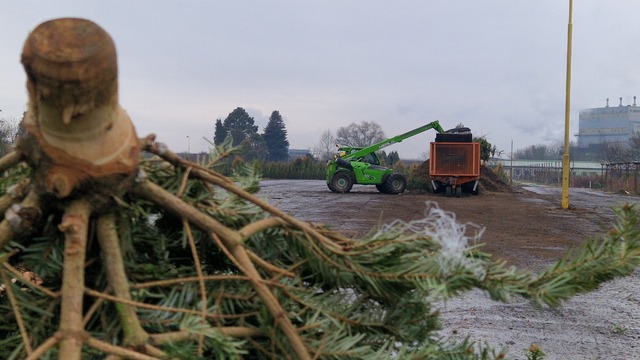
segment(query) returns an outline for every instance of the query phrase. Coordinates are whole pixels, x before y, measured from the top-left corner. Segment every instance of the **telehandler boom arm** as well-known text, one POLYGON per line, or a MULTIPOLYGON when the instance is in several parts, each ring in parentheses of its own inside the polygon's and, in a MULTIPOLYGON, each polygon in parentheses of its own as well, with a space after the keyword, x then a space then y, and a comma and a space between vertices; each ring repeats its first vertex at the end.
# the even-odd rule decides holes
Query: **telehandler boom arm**
POLYGON ((365 148, 360 149, 356 151, 341 157, 345 160, 356 159, 396 143, 403 141, 403 140, 421 133, 430 129, 435 129, 439 133, 443 133, 445 132, 437 120, 430 123, 402 134, 389 138, 365 148))

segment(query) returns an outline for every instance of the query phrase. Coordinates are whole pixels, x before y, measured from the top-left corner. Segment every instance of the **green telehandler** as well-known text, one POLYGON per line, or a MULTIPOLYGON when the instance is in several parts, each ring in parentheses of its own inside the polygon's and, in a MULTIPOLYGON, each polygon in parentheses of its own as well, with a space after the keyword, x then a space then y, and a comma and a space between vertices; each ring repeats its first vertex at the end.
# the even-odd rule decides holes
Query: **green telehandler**
POLYGON ((380 165, 380 161, 376 151, 431 129, 435 130, 439 133, 445 133, 438 120, 405 133, 382 141, 364 148, 346 146, 338 148, 338 152, 333 159, 328 161, 326 175, 326 181, 330 190, 337 193, 348 193, 354 184, 375 185, 379 192, 389 194, 399 194, 405 191, 407 183, 405 176, 399 173, 394 173, 393 170, 380 165))

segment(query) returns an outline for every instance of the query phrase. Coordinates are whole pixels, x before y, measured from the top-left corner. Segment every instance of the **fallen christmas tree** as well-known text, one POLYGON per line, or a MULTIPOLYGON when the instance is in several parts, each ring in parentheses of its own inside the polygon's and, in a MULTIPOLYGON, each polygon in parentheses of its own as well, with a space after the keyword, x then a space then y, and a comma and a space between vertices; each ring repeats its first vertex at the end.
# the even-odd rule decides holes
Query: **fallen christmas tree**
POLYGON ((139 140, 131 122, 118 103, 115 47, 109 35, 94 23, 79 19, 58 19, 41 24, 28 37, 21 57, 28 77, 29 106, 24 123, 27 134, 20 139, 16 151, 0 159, 1 182, 0 271, 3 292, 0 301, 0 359, 78 359, 99 358, 118 359, 388 359, 497 358, 502 356, 463 340, 441 339, 438 335, 438 314, 431 309, 431 301, 451 297, 476 287, 485 291, 500 302, 521 295, 540 305, 556 306, 572 295, 594 289, 604 281, 633 272, 640 260, 640 248, 636 210, 628 205, 618 210, 618 223, 600 239, 589 242, 545 272, 536 275, 509 267, 472 245, 465 225, 458 224, 453 216, 433 207, 423 220, 389 225, 361 239, 352 239, 323 227, 297 220, 253 195, 259 180, 248 168, 244 176, 229 180, 211 169, 232 150, 226 144, 214 150, 211 166, 203 166, 183 160, 150 136, 139 140), (154 155, 150 160, 141 160, 142 150, 154 155))

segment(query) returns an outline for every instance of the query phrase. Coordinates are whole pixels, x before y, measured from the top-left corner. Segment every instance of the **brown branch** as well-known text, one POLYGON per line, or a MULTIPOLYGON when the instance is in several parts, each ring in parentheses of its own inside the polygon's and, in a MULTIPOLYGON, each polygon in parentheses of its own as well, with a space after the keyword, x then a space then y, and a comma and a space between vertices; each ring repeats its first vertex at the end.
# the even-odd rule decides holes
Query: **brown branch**
POLYGON ((87 311, 84 316, 83 325, 86 326, 97 311, 104 303, 106 300, 102 298, 98 298, 91 306, 87 311))
POLYGON ((180 187, 177 193, 177 196, 181 198, 182 198, 183 195, 186 189, 188 182, 189 175, 192 168, 188 166, 183 175, 183 176, 180 187))
POLYGON ((51 337, 46 340, 29 355, 25 360, 37 360, 42 358, 45 354, 48 351, 59 342, 61 337, 62 337, 60 332, 58 332, 51 337))
POLYGON ((34 223, 42 212, 40 209, 40 196, 33 190, 31 190, 20 204, 14 208, 13 206, 5 212, 5 219, 0 222, 0 249, 6 246, 13 239, 16 234, 32 231, 34 223))
MULTIPOLYGON (((101 298, 118 303, 134 306, 140 308, 152 310, 169 312, 174 313, 181 313, 195 315, 201 315, 201 312, 193 310, 160 306, 129 300, 110 295, 94 290, 86 288, 85 290, 86 294, 94 297, 101 298)), ((213 315, 207 314, 207 317, 214 318, 219 315, 213 315)))
POLYGON ((52 298, 59 298, 60 294, 40 285, 22 277, 22 275, 19 270, 7 263, 3 263, 3 266, 11 273, 21 282, 28 286, 32 287, 41 292, 47 295, 52 298))
POLYGON ((22 155, 20 152, 14 151, 0 158, 0 172, 3 172, 16 165, 22 161, 22 155))
POLYGON ((24 178, 17 183, 12 187, 8 188, 5 194, 0 199, 0 213, 4 214, 7 209, 12 205, 18 201, 21 201, 27 194, 27 190, 30 183, 30 179, 24 178))
POLYGON ((168 210, 177 216, 184 217, 202 230, 210 234, 212 238, 219 237, 225 247, 229 249, 236 261, 241 265, 240 269, 249 277, 253 287, 261 298, 288 340, 298 358, 302 360, 310 359, 310 356, 302 339, 276 297, 264 282, 245 249, 242 245, 240 235, 236 232, 228 228, 211 217, 199 211, 161 187, 147 180, 140 183, 135 187, 134 192, 141 197, 147 199, 168 210))
MULTIPOLYGON (((200 277, 197 276, 189 277, 152 281, 143 283, 133 284, 129 287, 136 289, 139 289, 160 286, 171 286, 176 284, 180 284, 190 282, 195 282, 200 280, 200 277)), ((201 277, 204 281, 222 281, 239 280, 243 280, 247 281, 250 279, 246 276, 236 275, 209 275, 201 277)))
MULTIPOLYGON (((198 254, 197 249, 190 226, 187 220, 183 218, 182 221, 184 230, 185 230, 192 254, 197 275, 199 279, 198 281, 199 285, 201 300, 201 304, 202 320, 206 322, 207 308, 207 294, 203 277, 202 268, 198 254)), ((202 357, 204 344, 204 336, 200 335, 198 338, 198 348, 197 353, 199 357, 202 357)), ((187 178, 185 172, 185 181, 187 178)))
MULTIPOLYGON (((131 350, 113 345, 89 336, 86 340, 87 345, 104 353, 110 354, 124 358, 134 360, 161 360, 161 358, 150 356, 131 350)), ((63 359, 62 355, 60 358, 63 359)))
MULTIPOLYGON (((115 295, 121 299, 131 300, 131 295, 116 227, 116 222, 114 214, 110 213, 99 218, 97 222, 97 234, 109 283, 115 295)), ((147 342, 148 335, 141 325, 134 307, 119 302, 115 307, 118 313, 124 334, 123 343, 127 346, 140 346, 147 342)))
POLYGON ((246 250, 250 257, 256 264, 260 266, 266 270, 281 276, 285 276, 291 278, 295 278, 295 273, 285 270, 268 262, 260 257, 252 251, 248 249, 246 250))
POLYGON ((299 220, 293 217, 264 201, 255 197, 237 185, 231 180, 212 171, 190 162, 180 157, 166 148, 160 149, 157 143, 154 142, 154 137, 147 137, 144 141, 143 146, 146 150, 159 156, 175 166, 179 166, 183 168, 192 167, 191 174, 200 179, 208 181, 225 189, 245 200, 253 203, 267 212, 286 221, 297 228, 302 229, 310 233, 330 250, 339 254, 343 254, 342 248, 334 242, 327 238, 308 223, 299 220))
POLYGON ((259 220, 251 223, 245 226, 238 231, 243 242, 245 241, 254 234, 264 231, 268 229, 277 227, 282 226, 286 224, 282 219, 272 217, 259 220))
POLYGON ((80 199, 73 202, 67 207, 59 228, 65 235, 65 242, 63 272, 63 280, 61 294, 60 327, 63 337, 60 342, 60 359, 80 360, 82 355, 83 337, 84 331, 82 309, 83 311, 83 303, 85 273, 86 249, 89 219, 91 212, 91 207, 87 199, 80 199))
MULTIPOLYGON (((187 331, 176 331, 178 332, 173 332, 158 334, 154 334, 150 335, 150 341, 154 344, 160 344, 183 341, 196 338, 198 334, 191 333, 187 331)), ((254 328, 246 327, 217 327, 215 330, 226 336, 239 338, 258 337, 263 337, 266 335, 254 328)))
POLYGON ((14 314, 22 339, 27 355, 31 354, 33 350, 32 350, 30 338, 23 320, 17 300, 14 293, 13 288, 11 281, 6 272, 6 270, 0 267, 0 275, 4 284, 6 284, 5 288, 9 299, 10 304, 14 314))

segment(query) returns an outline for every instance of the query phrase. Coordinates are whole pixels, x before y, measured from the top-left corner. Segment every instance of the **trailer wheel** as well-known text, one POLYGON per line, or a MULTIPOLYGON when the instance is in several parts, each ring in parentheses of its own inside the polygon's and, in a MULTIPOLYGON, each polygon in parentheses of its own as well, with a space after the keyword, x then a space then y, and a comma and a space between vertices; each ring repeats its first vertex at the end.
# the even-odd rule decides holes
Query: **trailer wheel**
POLYGON ((407 184, 407 180, 402 174, 398 173, 393 173, 387 177, 384 183, 385 192, 391 194, 399 194, 404 192, 406 188, 407 184))
POLYGON ((452 190, 451 186, 446 186, 445 191, 445 196, 447 197, 451 197, 452 195, 452 190))
POLYGON ((353 180, 351 174, 345 171, 339 171, 334 174, 331 179, 330 188, 333 191, 339 193, 348 193, 351 189, 353 185, 353 180))
POLYGON ((462 194, 462 188, 461 186, 457 186, 456 189, 456 197, 460 198, 462 194))

